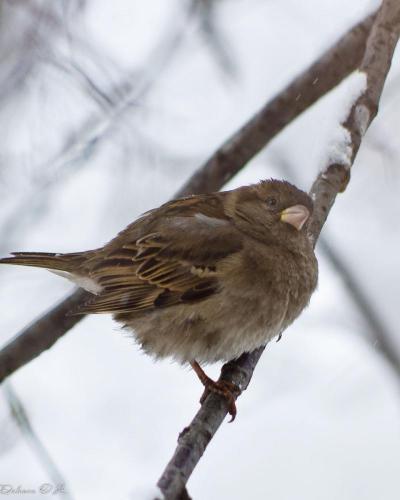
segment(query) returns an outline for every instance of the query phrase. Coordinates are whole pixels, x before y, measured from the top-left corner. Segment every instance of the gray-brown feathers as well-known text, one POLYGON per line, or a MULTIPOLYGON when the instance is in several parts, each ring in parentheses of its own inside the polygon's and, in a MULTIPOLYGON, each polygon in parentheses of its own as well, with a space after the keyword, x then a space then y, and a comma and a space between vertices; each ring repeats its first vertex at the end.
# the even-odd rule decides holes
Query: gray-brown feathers
POLYGON ((317 265, 311 244, 307 237, 307 223, 312 210, 312 202, 308 195, 286 182, 272 180, 230 191, 175 200, 149 212, 134 222, 101 249, 71 254, 19 253, 0 261, 5 263, 43 267, 63 274, 94 293, 92 298, 78 309, 77 313, 112 313, 117 320, 132 330, 135 337, 145 351, 157 357, 171 356, 183 362, 195 359, 201 362, 232 359, 267 342, 294 320, 308 303, 317 281, 317 265), (290 207, 300 207, 297 214, 287 211, 290 207), (299 214, 304 220, 298 221, 299 214))

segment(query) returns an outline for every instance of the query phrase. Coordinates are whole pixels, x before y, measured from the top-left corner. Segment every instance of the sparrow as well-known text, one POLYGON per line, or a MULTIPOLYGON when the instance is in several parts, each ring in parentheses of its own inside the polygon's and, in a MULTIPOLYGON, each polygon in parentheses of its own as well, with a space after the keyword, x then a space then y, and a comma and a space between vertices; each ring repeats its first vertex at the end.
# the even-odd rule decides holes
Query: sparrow
POLYGON ((183 364, 190 364, 206 388, 201 401, 211 392, 222 394, 226 399, 233 420, 236 414, 234 394, 239 389, 226 381, 214 381, 205 374, 200 365, 221 361, 230 361, 267 343, 290 325, 308 304, 317 284, 318 267, 312 244, 307 231, 313 208, 312 199, 289 182, 272 179, 224 192, 189 196, 171 201, 145 213, 104 246, 93 250, 70 253, 17 252, 0 260, 1 263, 45 268, 71 280, 91 293, 91 297, 71 314, 94 314, 111 313, 116 321, 131 332, 143 351, 158 359, 169 357, 183 364))

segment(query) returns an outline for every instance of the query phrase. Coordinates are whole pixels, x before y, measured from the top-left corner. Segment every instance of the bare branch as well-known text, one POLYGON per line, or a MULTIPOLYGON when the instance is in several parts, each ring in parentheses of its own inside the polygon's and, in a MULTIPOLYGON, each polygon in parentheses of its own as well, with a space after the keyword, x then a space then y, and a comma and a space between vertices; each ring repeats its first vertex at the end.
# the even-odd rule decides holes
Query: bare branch
MULTIPOLYGON (((265 105, 263 109, 213 154, 210 158, 182 188, 176 193, 177 197, 192 194, 217 191, 242 168, 251 157, 259 152, 260 148, 301 113, 337 84, 359 65, 361 61, 367 35, 375 16, 369 16, 346 34, 314 64, 297 78, 280 94, 265 105), (295 100, 300 93, 303 98, 295 100)), ((65 318, 65 316, 80 297, 78 291, 68 297, 51 311, 16 335, 0 352, 0 383, 10 374, 39 355, 44 350, 50 347, 73 326, 84 317, 84 315, 65 318)))
POLYGON ((77 323, 81 320, 80 316, 74 315, 67 316, 67 313, 87 298, 89 294, 80 288, 37 320, 23 330, 10 340, 0 352, 0 383, 9 375, 22 366, 31 361, 44 351, 52 347, 55 342, 77 323))
MULTIPOLYGON (((226 400, 215 394, 210 394, 202 405, 189 426, 182 431, 178 438, 178 444, 173 456, 157 484, 161 491, 165 500, 179 500, 186 483, 209 443, 227 415, 226 400)), ((220 380, 230 380, 244 392, 250 382, 255 368, 265 348, 261 347, 251 353, 243 355, 235 361, 226 364, 222 367, 220 380)))
MULTIPOLYGON (((362 138, 377 112, 380 97, 386 77, 389 71, 393 53, 400 34, 400 5, 398 0, 384 0, 367 41, 365 52, 360 68, 367 76, 367 89, 356 101, 351 108, 349 116, 343 125, 350 135, 351 156, 349 165, 330 164, 319 174, 311 189, 311 194, 314 199, 314 211, 310 235, 315 243, 338 193, 344 190, 349 179, 349 170, 359 149, 362 138)), ((190 425, 181 433, 176 450, 159 481, 158 485, 166 500, 178 500, 183 488, 211 439, 227 414, 226 401, 219 395, 211 394, 207 398, 190 425)), ((244 390, 250 381, 255 367, 264 349, 260 348, 251 353, 242 355, 238 360, 229 363, 223 367, 220 378, 234 383, 244 390)))

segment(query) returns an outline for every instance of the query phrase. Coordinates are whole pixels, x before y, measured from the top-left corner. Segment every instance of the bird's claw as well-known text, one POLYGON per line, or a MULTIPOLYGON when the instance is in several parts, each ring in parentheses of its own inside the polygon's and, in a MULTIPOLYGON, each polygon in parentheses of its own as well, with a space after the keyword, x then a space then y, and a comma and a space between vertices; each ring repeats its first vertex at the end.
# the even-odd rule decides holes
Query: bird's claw
POLYGON ((235 401, 236 397, 240 395, 241 391, 240 387, 229 381, 223 380, 215 381, 208 377, 197 361, 193 360, 190 364, 205 388, 200 400, 200 404, 203 404, 210 393, 218 394, 224 397, 228 405, 228 411, 231 416, 231 423, 235 418, 237 413, 235 401))
POLYGON ((212 393, 218 394, 222 396, 226 399, 228 406, 228 411, 231 416, 231 418, 229 422, 233 422, 235 420, 237 412, 235 400, 236 398, 241 392, 240 388, 236 385, 231 382, 223 380, 215 381, 209 378, 204 384, 205 388, 203 393, 200 399, 200 404, 203 404, 209 394, 212 393))

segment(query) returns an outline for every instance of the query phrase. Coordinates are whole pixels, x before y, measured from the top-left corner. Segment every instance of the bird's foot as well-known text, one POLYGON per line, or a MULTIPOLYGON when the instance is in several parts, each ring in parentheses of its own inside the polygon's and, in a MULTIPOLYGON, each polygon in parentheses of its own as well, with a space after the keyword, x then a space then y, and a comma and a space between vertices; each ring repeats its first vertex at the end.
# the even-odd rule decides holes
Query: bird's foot
POLYGON ((208 377, 197 362, 192 362, 191 365, 205 388, 200 400, 200 404, 203 404, 210 393, 218 394, 222 396, 226 399, 228 407, 228 411, 231 416, 230 422, 233 422, 236 416, 237 412, 235 401, 236 398, 241 392, 240 388, 232 382, 221 380, 215 381, 208 377))
POLYGON ((228 411, 231 416, 229 422, 233 422, 236 418, 237 410, 235 400, 235 396, 241 393, 240 389, 234 384, 230 382, 222 380, 215 381, 209 378, 206 384, 204 384, 205 388, 203 393, 200 399, 200 405, 204 402, 210 393, 218 394, 222 396, 226 399, 228 406, 228 411))

